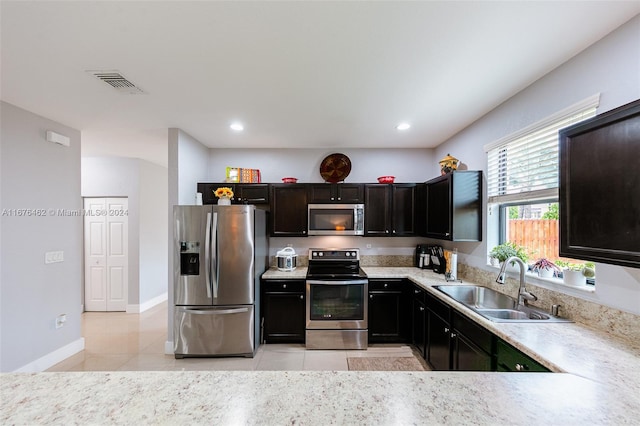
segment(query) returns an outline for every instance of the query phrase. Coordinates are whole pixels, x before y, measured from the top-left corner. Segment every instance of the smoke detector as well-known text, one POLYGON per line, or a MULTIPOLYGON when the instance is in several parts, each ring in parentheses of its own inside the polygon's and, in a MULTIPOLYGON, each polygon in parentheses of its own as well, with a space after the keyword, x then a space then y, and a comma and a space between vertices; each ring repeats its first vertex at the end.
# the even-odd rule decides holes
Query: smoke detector
POLYGON ((87 70, 86 72, 96 78, 106 83, 121 93, 132 94, 144 94, 145 92, 140 88, 126 78, 117 70, 87 70))

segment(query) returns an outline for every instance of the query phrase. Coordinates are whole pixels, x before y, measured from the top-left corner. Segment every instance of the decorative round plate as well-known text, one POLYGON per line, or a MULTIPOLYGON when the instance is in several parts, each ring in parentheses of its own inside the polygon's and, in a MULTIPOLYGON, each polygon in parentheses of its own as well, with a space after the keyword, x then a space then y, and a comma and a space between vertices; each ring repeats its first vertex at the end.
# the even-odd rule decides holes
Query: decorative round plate
POLYGON ((343 181, 349 174, 351 170, 351 164, 350 160, 346 155, 339 153, 335 153, 325 157, 320 166, 320 173, 322 177, 326 182, 335 183, 343 181))

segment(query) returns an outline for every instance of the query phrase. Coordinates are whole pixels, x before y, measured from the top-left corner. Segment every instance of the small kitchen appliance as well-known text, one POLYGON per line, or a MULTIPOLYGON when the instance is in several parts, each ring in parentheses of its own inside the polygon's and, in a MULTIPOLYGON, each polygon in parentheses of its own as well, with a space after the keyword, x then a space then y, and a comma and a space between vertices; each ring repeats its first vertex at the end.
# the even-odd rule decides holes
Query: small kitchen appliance
POLYGON ((297 255, 292 247, 287 247, 276 252, 276 257, 277 267, 279 271, 290 272, 296 269, 297 259, 297 255))

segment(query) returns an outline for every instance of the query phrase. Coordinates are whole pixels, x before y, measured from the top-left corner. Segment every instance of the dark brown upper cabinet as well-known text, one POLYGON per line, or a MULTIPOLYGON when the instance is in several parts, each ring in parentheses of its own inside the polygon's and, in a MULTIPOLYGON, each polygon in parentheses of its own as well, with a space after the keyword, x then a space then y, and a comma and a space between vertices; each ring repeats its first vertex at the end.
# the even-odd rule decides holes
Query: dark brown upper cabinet
POLYGON ((364 184, 365 198, 365 236, 409 236, 416 235, 415 223, 416 183, 407 183, 403 184, 364 184))
POLYGON ((197 192, 202 192, 203 204, 217 204, 217 199, 214 194, 215 189, 222 187, 229 187, 234 192, 234 196, 231 200, 232 204, 255 204, 253 205, 269 204, 269 184, 265 183, 220 183, 197 183, 197 192))
POLYGON ((640 166, 640 99, 631 103, 561 130, 559 134, 560 146, 560 183, 559 194, 560 216, 560 256, 631 267, 640 268, 640 166))
POLYGON ((436 239, 456 241, 482 241, 482 171, 455 171, 425 182, 424 189, 425 200, 421 205, 425 210, 425 221, 423 231, 424 236, 436 239))
POLYGON ((329 183, 313 183, 311 184, 307 184, 308 192, 308 203, 363 203, 364 199, 363 184, 329 183))
POLYGON ((304 184, 271 184, 271 210, 270 214, 271 222, 271 236, 307 236, 308 217, 307 202, 307 186, 304 184))

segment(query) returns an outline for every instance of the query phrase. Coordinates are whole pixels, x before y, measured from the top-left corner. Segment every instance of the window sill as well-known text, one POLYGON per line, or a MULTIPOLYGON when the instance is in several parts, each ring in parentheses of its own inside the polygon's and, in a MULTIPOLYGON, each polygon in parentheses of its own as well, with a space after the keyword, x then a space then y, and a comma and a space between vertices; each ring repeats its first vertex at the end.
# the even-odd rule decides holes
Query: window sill
MULTIPOLYGON (((526 281, 544 288, 555 290, 568 291, 570 292, 574 290, 582 294, 586 293, 591 294, 595 293, 596 287, 595 285, 586 284, 581 286, 576 286, 565 284, 562 278, 549 278, 539 277, 536 273, 526 272, 525 275, 526 281)), ((517 267, 512 268, 508 267, 506 272, 519 275, 519 271, 517 267)), ((487 263, 487 266, 497 271, 496 276, 500 269, 501 268, 487 263)))

